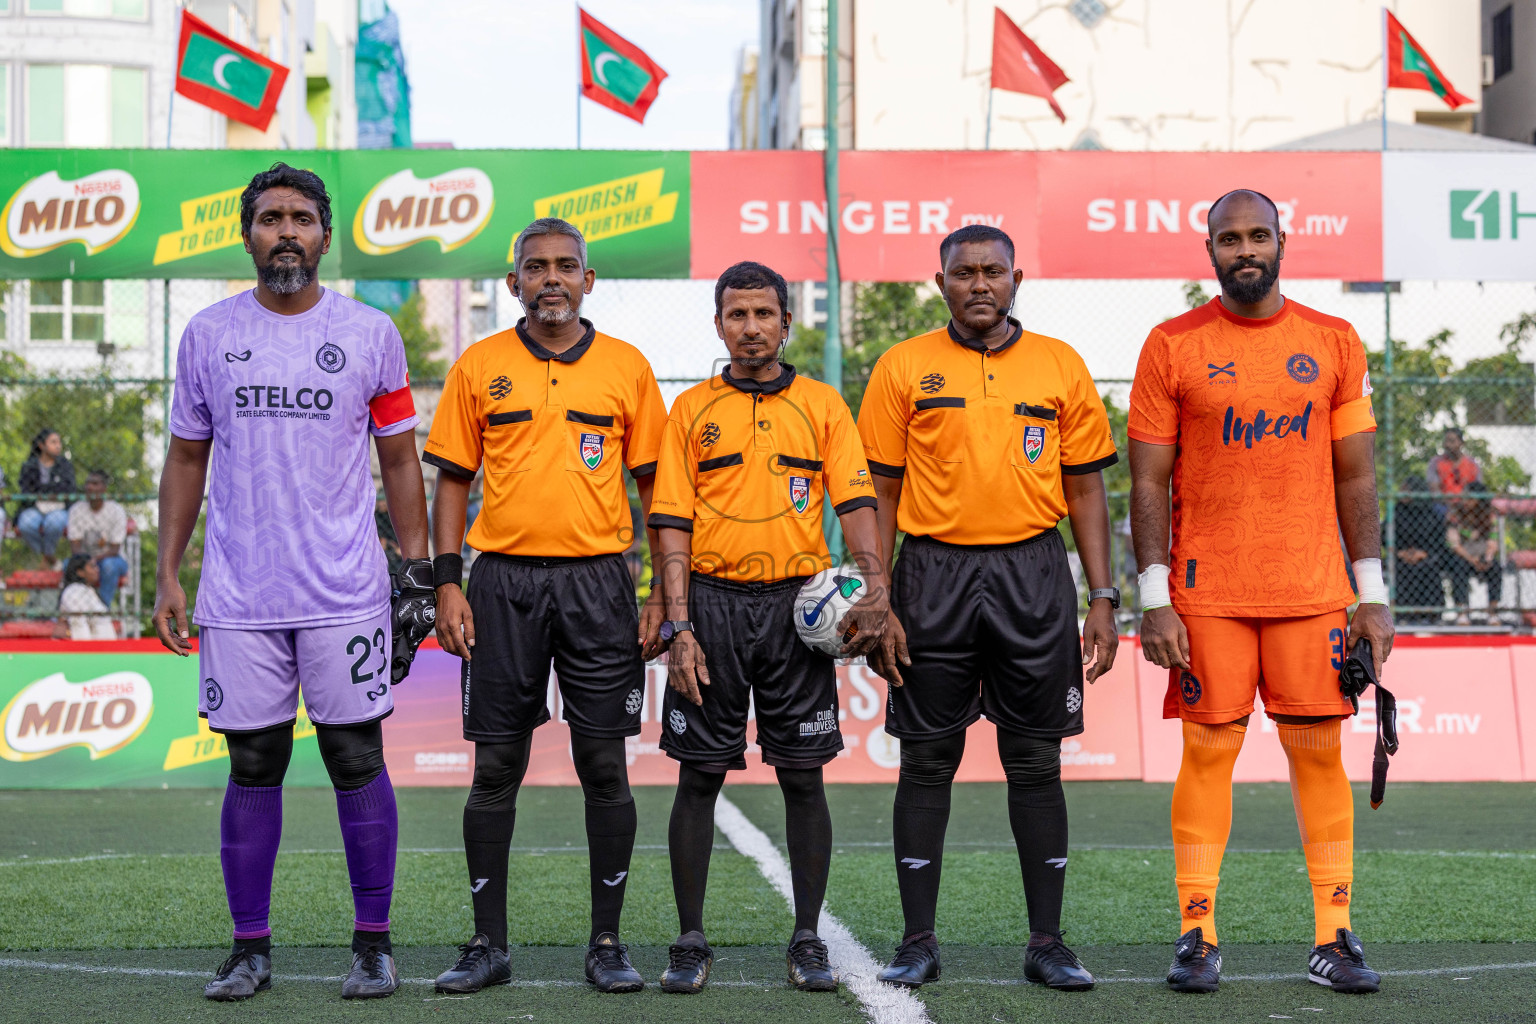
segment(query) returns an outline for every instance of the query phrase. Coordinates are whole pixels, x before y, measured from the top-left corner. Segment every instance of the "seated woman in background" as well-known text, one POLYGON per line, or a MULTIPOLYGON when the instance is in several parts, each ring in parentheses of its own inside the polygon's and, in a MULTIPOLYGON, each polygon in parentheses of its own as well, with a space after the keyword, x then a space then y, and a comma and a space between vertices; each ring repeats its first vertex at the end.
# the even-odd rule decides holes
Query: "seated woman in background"
POLYGON ((26 543, 41 557, 45 567, 51 570, 57 566, 56 551, 68 525, 67 499, 77 490, 73 464, 63 454, 63 442, 57 431, 44 427, 32 440, 30 454, 21 467, 17 483, 18 490, 24 495, 37 495, 22 499, 18 506, 16 518, 16 530, 26 543))
POLYGON ((53 634, 55 638, 67 638, 75 640, 113 640, 118 638, 106 605, 102 601, 98 592, 100 580, 99 568, 95 560, 87 554, 77 554, 70 557, 64 568, 62 587, 59 600, 59 616, 53 634))
POLYGON ((1458 609, 1457 625, 1470 625, 1466 607, 1468 600, 1470 579, 1475 576, 1483 580, 1488 589, 1489 615, 1495 619, 1502 594, 1502 565, 1500 561, 1491 503, 1485 486, 1478 480, 1467 484, 1464 498, 1454 501, 1446 517, 1446 540, 1449 556, 1446 560, 1447 573, 1450 578, 1453 602, 1458 609))

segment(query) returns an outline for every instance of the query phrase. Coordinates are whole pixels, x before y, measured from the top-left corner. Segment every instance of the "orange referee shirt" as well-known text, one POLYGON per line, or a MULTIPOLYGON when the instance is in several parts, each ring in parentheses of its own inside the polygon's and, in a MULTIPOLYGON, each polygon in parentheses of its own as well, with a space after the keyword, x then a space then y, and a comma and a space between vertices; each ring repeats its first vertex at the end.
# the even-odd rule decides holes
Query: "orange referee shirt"
POLYGON ((1338 537, 1331 441, 1376 428, 1364 347, 1350 324, 1287 299, 1278 314, 1261 320, 1238 317, 1217 299, 1153 329, 1142 350, 1131 394, 1128 435, 1139 442, 1177 446, 1172 482, 1172 601, 1178 613, 1207 616, 1300 617, 1342 609, 1354 601, 1338 537))
POLYGON ((832 564, 823 533, 823 494, 830 495, 836 514, 876 505, 867 464, 860 450, 853 418, 841 396, 828 385, 798 376, 791 365, 783 364, 779 378, 766 382, 735 378, 727 371, 689 389, 675 400, 666 426, 648 524, 653 528, 672 528, 692 532, 692 568, 697 572, 738 581, 764 582, 816 574, 832 564))
POLYGON ((959 338, 950 325, 897 344, 880 357, 872 373, 857 422, 872 473, 904 478, 897 519, 900 531, 956 544, 974 545, 1014 543, 1054 528, 1067 513, 1061 475, 1094 473, 1116 463, 1117 456, 1105 408, 1082 358, 1066 343, 1027 331, 1010 317, 1013 334, 999 349, 989 350, 979 340, 959 338))
POLYGON ((623 552, 634 537, 621 462, 637 477, 654 473, 666 411, 652 369, 643 355, 629 344, 599 333, 583 318, 587 333, 576 346, 555 355, 527 335, 523 323, 471 345, 452 367, 433 419, 423 461, 469 480, 484 465, 484 502, 466 540, 478 550, 525 556, 578 557, 623 552))

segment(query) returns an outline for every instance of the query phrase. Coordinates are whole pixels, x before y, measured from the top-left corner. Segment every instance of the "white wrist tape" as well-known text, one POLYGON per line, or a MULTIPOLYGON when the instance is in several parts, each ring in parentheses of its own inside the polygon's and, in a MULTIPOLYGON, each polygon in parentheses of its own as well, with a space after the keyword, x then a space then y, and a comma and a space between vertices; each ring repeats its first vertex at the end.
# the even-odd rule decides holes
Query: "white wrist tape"
POLYGON ((1368 558, 1354 561, 1352 565, 1360 604, 1388 604, 1388 592, 1383 576, 1381 558, 1368 558))
POLYGON ((1138 586, 1141 604, 1143 611, 1170 606, 1171 602, 1168 581, 1171 570, 1169 565, 1154 563, 1138 575, 1138 586))

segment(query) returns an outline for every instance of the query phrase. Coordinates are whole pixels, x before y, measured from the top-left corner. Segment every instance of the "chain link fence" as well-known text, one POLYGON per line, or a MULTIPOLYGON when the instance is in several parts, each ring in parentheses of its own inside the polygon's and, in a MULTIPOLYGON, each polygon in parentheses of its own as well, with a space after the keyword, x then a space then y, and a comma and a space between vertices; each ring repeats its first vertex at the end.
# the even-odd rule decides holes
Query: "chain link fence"
MULTIPOLYGON (((1522 631, 1536 625, 1536 409, 1536 287, 1526 284, 1282 282, 1288 297, 1353 323, 1368 348, 1377 419, 1378 480, 1387 549, 1384 560, 1401 628, 1429 630, 1522 631)), ((201 308, 246 288, 248 282, 119 280, 0 282, 0 582, 0 636, 53 636, 69 632, 73 616, 59 614, 62 574, 76 549, 118 575, 96 587, 119 636, 142 635, 153 603, 156 550, 155 503, 177 348, 184 325, 201 308), (122 540, 89 529, 87 475, 104 473, 104 498, 123 507, 122 540), (58 432, 63 448, 45 475, 32 447, 43 430, 58 432)), ((1014 311, 1029 329, 1062 338, 1082 353, 1105 398, 1122 454, 1126 450, 1125 415, 1137 356, 1148 329, 1217 293, 1215 283, 1172 280, 1025 281, 1014 311)), ((667 401, 716 370, 725 350, 714 330, 712 281, 600 280, 582 309, 601 329, 638 346, 651 361, 667 401)), ((402 315, 423 442, 447 367, 473 341, 513 324, 521 311, 499 281, 430 281, 402 315)), ((856 410, 869 368, 889 343, 943 322, 942 304, 929 285, 844 285, 845 393, 856 410)), ((1129 538, 1127 467, 1123 461, 1105 473, 1111 501, 1115 581, 1126 594, 1122 623, 1136 625, 1135 566, 1129 538)), ((819 313, 826 306, 820 285, 793 286, 790 360, 811 376, 821 375, 819 313)), ((185 581, 193 586, 201 554, 200 527, 183 564, 185 581)), ((633 556, 637 579, 645 574, 643 549, 633 556)))

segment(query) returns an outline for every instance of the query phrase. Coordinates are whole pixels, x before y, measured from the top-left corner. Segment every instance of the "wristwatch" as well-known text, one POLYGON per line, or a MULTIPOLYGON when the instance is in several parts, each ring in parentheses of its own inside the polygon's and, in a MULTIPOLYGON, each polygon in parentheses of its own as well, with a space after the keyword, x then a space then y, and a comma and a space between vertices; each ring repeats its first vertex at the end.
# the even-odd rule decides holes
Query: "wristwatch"
POLYGON ((659 632, 660 639, 664 642, 671 642, 678 633, 685 631, 693 631, 693 624, 688 620, 674 620, 662 622, 659 632))
POLYGON ((1119 589, 1114 587, 1089 590, 1088 599, 1089 604, 1100 598, 1106 598, 1110 601, 1112 609, 1119 609, 1121 604, 1121 595, 1119 589))

